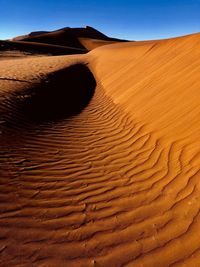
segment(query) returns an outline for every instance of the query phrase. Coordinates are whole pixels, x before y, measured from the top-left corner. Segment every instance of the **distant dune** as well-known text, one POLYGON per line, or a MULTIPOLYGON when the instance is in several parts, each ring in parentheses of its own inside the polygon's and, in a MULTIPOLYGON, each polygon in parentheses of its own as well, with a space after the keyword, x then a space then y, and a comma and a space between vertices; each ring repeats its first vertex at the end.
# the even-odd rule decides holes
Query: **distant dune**
POLYGON ((24 38, 37 36, 42 34, 49 33, 49 31, 34 31, 36 32, 32 32, 26 35, 23 35, 15 37, 9 40, 14 41, 19 41, 24 39, 24 38))
POLYGON ((88 51, 100 46, 117 42, 126 42, 128 41, 119 39, 113 38, 107 36, 95 29, 89 26, 84 27, 86 28, 73 28, 67 27, 57 30, 49 32, 45 31, 40 31, 32 32, 29 34, 15 37, 9 40, 0 40, 0 50, 14 50, 30 52, 33 54, 36 53, 54 55, 78 54, 87 53, 88 51))
MULTIPOLYGON (((41 34, 36 34, 40 32, 38 32, 32 33, 27 36, 23 37, 25 38, 20 38, 20 41, 43 43, 50 44, 59 45, 78 48, 80 49, 84 49, 86 48, 82 42, 81 43, 80 38, 96 39, 97 40, 104 41, 105 44, 107 40, 108 42, 113 41, 115 42, 126 41, 115 38, 111 38, 107 36, 95 29, 89 26, 84 27, 86 28, 72 28, 68 27, 60 29, 55 31, 49 32, 45 32, 41 34)), ((19 38, 17 37, 12 40, 19 38)))
MULTIPOLYGON (((138 42, 120 42, 116 43, 103 37, 85 36, 91 32, 90 27, 84 36, 77 35, 76 43, 72 37, 71 46, 93 51, 82 55, 71 55, 34 57, 0 61, 0 97, 1 101, 0 110, 0 168, 1 174, 0 201, 0 266, 132 266, 136 267, 199 266, 200 258, 200 211, 200 123, 200 33, 172 39, 138 42), (103 45, 104 41, 111 44, 103 45)), ((64 29, 53 33, 42 34, 33 40, 41 43, 48 37, 50 44, 62 46, 69 44, 70 37, 62 44, 64 29)))

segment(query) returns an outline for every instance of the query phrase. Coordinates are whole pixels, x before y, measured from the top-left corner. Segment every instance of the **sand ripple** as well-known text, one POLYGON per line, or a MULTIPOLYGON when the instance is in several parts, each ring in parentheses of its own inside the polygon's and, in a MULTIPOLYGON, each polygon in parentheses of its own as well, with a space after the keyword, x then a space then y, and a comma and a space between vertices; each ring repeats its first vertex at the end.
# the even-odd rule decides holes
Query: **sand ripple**
MULTIPOLYGON (((198 266, 199 259, 200 199, 199 189, 200 155, 196 145, 190 139, 177 136, 169 138, 149 125, 145 120, 139 119, 121 105, 115 103, 115 98, 107 92, 96 75, 96 89, 94 78, 85 65, 80 65, 81 60, 73 57, 66 62, 66 57, 24 60, 22 68, 31 62, 35 69, 26 77, 19 75, 20 79, 37 80, 41 87, 39 70, 44 70, 46 65, 53 67, 53 83, 48 73, 44 76, 50 79, 50 90, 56 91, 56 81, 61 81, 56 92, 64 90, 63 86, 76 84, 75 76, 82 73, 86 80, 81 80, 81 76, 77 77, 78 89, 90 91, 86 107, 77 114, 62 114, 62 119, 43 117, 43 121, 34 120, 27 115, 30 112, 42 113, 41 102, 33 101, 30 107, 26 106, 26 113, 12 97, 36 87, 12 81, 2 81, 4 88, 2 95, 1 147, 0 160, 1 165, 0 216, 0 242, 1 266, 149 266, 198 266), (54 73, 62 67, 65 71, 60 76, 54 73)), ((59 100, 53 92, 49 101, 46 91, 42 98, 42 102, 46 99, 49 110, 54 97, 59 109, 59 100)), ((64 91, 61 98, 61 104, 66 96, 64 91)), ((5 69, 4 77, 8 71, 10 62, 5 69)), ((83 57, 85 63, 87 58, 83 57)))

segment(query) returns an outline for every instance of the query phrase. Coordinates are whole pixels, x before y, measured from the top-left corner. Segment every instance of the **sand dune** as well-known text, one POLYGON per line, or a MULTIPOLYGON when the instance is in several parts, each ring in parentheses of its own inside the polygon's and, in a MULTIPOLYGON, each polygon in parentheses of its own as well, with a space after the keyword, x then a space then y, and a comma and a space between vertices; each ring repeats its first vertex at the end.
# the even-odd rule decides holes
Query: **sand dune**
POLYGON ((89 46, 92 49, 98 46, 101 46, 103 42, 105 44, 104 45, 111 42, 124 42, 127 40, 123 40, 109 37, 95 29, 89 26, 84 27, 86 28, 72 28, 68 27, 54 31, 40 34, 37 34, 37 31, 34 35, 33 33, 28 35, 23 38, 21 37, 17 37, 12 40, 17 40, 29 42, 33 42, 50 44, 59 45, 77 48, 80 49, 88 49, 89 46), (81 41, 82 37, 84 39, 91 39, 93 40, 90 41, 94 43, 93 39, 94 39, 96 40, 95 45, 91 46, 92 45, 88 46, 88 42, 81 41), (86 42, 86 47, 85 45, 86 42))
POLYGON ((89 51, 101 46, 105 45, 109 45, 115 43, 117 43, 117 41, 107 41, 98 39, 86 38, 80 38, 82 37, 78 38, 78 39, 83 46, 89 51))
POLYGON ((19 57, 24 57, 24 52, 35 54, 46 55, 44 54, 53 55, 63 55, 80 54, 87 53, 88 51, 100 46, 118 42, 126 42, 128 41, 119 39, 115 38, 112 38, 105 35, 92 27, 87 26, 84 28, 72 28, 68 27, 64 28, 54 31, 48 32, 42 31, 32 32, 29 34, 15 37, 9 40, 0 40, 0 51, 2 55, 5 50, 5 55, 11 51, 9 58, 16 57, 16 55, 19 57))
POLYGON ((0 60, 10 60, 22 58, 29 57, 29 58, 32 57, 37 57, 41 56, 40 57, 45 55, 46 57, 46 54, 44 54, 38 53, 38 54, 35 52, 33 53, 29 51, 22 51, 15 49, 8 50, 10 49, 6 50, 2 50, 2 52, 0 49, 0 60))
POLYGON ((0 211, 0 266, 141 266, 145 267, 166 266, 199 266, 200 258, 200 240, 199 236, 200 222, 200 188, 199 184, 200 162, 199 126, 200 112, 200 34, 165 40, 111 44, 99 47, 84 55, 41 57, 1 61, 0 90, 1 106, 0 164, 1 168, 0 211))
POLYGON ((23 38, 34 37, 42 34, 49 33, 49 31, 34 31, 36 32, 31 32, 31 33, 19 36, 17 36, 13 38, 10 39, 10 41, 19 41, 25 39, 23 38))
POLYGON ((49 44, 33 42, 21 41, 1 41, 0 39, 0 44, 1 50, 6 51, 14 51, 12 50, 24 51, 29 52, 33 54, 39 53, 45 55, 45 54, 54 55, 62 55, 81 54, 89 52, 87 51, 89 50, 74 47, 70 47, 58 45, 49 44))

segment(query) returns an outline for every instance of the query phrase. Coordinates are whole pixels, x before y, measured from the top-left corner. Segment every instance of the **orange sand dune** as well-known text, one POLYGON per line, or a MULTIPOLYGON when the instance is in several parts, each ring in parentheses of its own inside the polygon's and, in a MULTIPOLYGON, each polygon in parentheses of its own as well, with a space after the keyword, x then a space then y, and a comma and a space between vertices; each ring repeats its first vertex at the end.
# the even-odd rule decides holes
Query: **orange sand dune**
POLYGON ((88 50, 89 50, 89 51, 101 46, 115 43, 118 41, 107 41, 98 39, 86 38, 80 38, 82 37, 78 38, 78 39, 83 46, 88 50))
POLYGON ((0 96, 1 100, 0 141, 1 148, 0 155, 1 176, 0 185, 0 266, 132 266, 136 267, 199 266, 200 258, 200 212, 200 139, 200 34, 193 35, 165 40, 114 44, 99 47, 84 55, 59 56, 0 61, 0 96))
POLYGON ((72 28, 68 27, 54 31, 50 32, 42 33, 43 34, 32 33, 29 35, 21 38, 19 37, 14 38, 13 40, 25 41, 30 42, 36 42, 50 44, 59 45, 77 48, 80 49, 86 49, 90 48, 92 49, 98 46, 100 46, 104 44, 108 44, 111 42, 124 42, 127 40, 116 39, 118 38, 112 38, 107 36, 95 29, 89 26, 84 27, 86 28, 72 28), (81 41, 82 37, 84 39, 91 39, 91 41, 87 41, 81 41), (91 43, 95 43, 96 44, 91 46, 91 43), (95 38, 96 42, 93 41, 95 38), (90 43, 88 47, 88 42, 90 43))
POLYGON ((114 43, 119 42, 126 42, 128 41, 119 39, 115 38, 112 38, 105 35, 92 27, 87 26, 84 28, 72 28, 68 27, 54 31, 50 32, 39 31, 37 32, 32 32, 29 34, 21 36, 18 36, 9 40, 0 40, 0 51, 6 51, 5 55, 9 51, 17 51, 18 55, 22 53, 26 52, 34 54, 63 55, 80 54, 87 53, 88 51, 100 46, 114 43))
POLYGON ((29 57, 29 58, 32 57, 46 56, 46 54, 44 54, 38 53, 38 54, 34 52, 34 53, 26 51, 22 51, 14 49, 10 50, 0 50, 0 60, 8 60, 8 59, 10 60, 22 58, 29 57))

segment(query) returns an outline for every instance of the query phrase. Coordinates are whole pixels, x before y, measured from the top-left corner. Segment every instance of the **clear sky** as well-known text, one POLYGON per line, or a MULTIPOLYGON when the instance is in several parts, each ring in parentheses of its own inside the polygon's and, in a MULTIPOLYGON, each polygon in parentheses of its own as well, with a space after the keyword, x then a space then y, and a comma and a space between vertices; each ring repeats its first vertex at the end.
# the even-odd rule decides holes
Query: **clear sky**
POLYGON ((27 33, 32 31, 43 30, 53 30, 67 26, 74 27, 80 27, 88 25, 97 29, 110 36, 135 40, 157 39, 183 35, 196 32, 200 32, 200 0, 100 0, 12 0, 0 0, 0 39, 4 39, 27 33))

